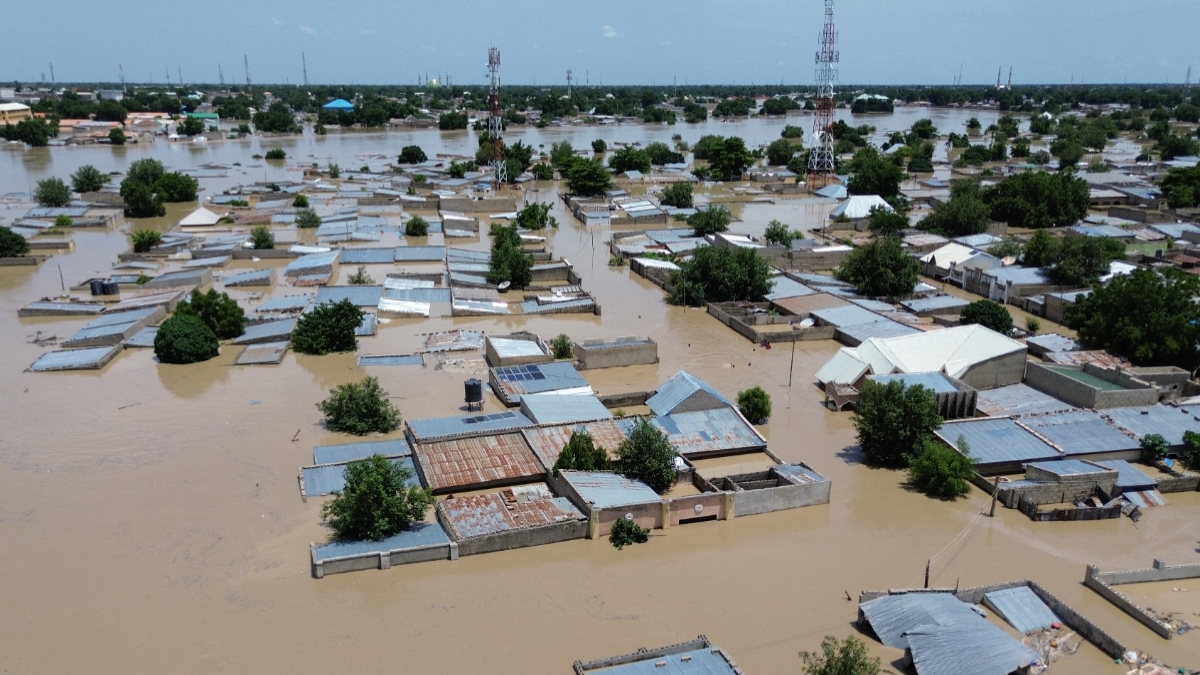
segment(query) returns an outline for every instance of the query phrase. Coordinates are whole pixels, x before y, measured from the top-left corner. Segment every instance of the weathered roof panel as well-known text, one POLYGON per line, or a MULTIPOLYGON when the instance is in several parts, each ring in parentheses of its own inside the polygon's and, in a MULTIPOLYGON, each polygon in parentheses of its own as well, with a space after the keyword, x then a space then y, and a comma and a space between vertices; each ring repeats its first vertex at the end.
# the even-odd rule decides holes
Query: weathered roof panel
POLYGON ((375 441, 314 447, 313 452, 314 464, 325 464, 342 463, 362 459, 377 454, 392 457, 410 455, 412 451, 406 439, 397 438, 383 441, 375 441))
POLYGON ((1119 427, 1125 429, 1140 438, 1152 433, 1160 434, 1171 446, 1182 446, 1185 431, 1200 433, 1200 421, 1195 418, 1200 411, 1193 407, 1176 407, 1159 404, 1154 406, 1114 408, 1104 410, 1101 414, 1119 427))
MULTIPOLYGON (((345 486, 345 479, 344 474, 349 462, 345 463, 319 465, 302 469, 305 491, 308 496, 327 495, 335 491, 341 491, 345 486)), ((419 487, 420 483, 411 456, 389 458, 394 465, 408 469, 412 474, 405 483, 405 487, 419 487)))
POLYGON ((961 436, 969 446, 971 458, 977 464, 990 464, 1002 462, 1026 462, 1059 459, 1059 453, 1013 420, 1008 418, 998 419, 977 419, 947 422, 934 433, 953 446, 961 436))
POLYGON ((352 542, 336 541, 316 547, 316 562, 323 562, 336 558, 357 555, 361 555, 426 546, 445 545, 450 543, 450 538, 439 523, 415 523, 409 528, 392 537, 379 541, 362 541, 352 542))
POLYGON ((680 371, 660 387, 654 396, 648 399, 646 403, 656 415, 666 415, 671 413, 693 395, 701 391, 705 392, 726 405, 733 407, 733 403, 710 384, 686 371, 680 371))
POLYGON ((509 433, 426 443, 418 443, 417 451, 423 475, 431 489, 438 491, 473 489, 491 484, 543 476, 545 471, 520 433, 509 433))
POLYGON ((1007 675, 1024 667, 1038 659, 1038 655, 1019 641, 1011 637, 1001 629, 972 613, 974 619, 946 625, 921 626, 909 631, 906 637, 918 675, 1007 675))
POLYGON ((586 502, 600 509, 639 504, 660 502, 661 498, 655 491, 645 484, 615 473, 603 472, 562 471, 561 474, 586 502))
MULTIPOLYGON (((922 626, 947 626, 981 619, 968 604, 958 600, 951 593, 933 592, 917 592, 883 596, 860 604, 859 608, 872 629, 883 644, 895 648, 903 649, 909 646, 905 634, 922 626)), ((962 648, 971 648, 969 643, 962 648)))
POLYGON ((1063 449, 1067 455, 1088 454, 1136 449, 1140 447, 1139 442, 1106 423, 1097 413, 1086 410, 1075 410, 1021 419, 1023 423, 1038 432, 1063 449))
POLYGON ((1022 383, 1018 383, 997 388, 978 391, 976 403, 978 411, 993 417, 1010 416, 1060 411, 1072 409, 1073 406, 1022 383))
POLYGON ((545 467, 552 468, 557 461, 562 450, 569 441, 573 432, 585 432, 591 436, 594 447, 606 449, 610 456, 615 456, 616 449, 628 438, 620 425, 609 419, 583 424, 573 424, 557 426, 545 426, 523 429, 522 433, 534 452, 545 467))
POLYGON ((666 432, 673 447, 683 456, 695 456, 761 448, 766 448, 766 441, 731 407, 693 412, 683 412, 651 418, 651 423, 666 432))
POLYGON ((574 520, 585 520, 586 516, 575 507, 568 499, 560 497, 537 499, 526 501, 506 499, 502 492, 445 499, 440 505, 449 520, 449 526, 456 539, 460 540, 551 525, 574 520))
POLYGON ((533 425, 532 421, 522 414, 513 410, 496 413, 411 420, 407 423, 416 441, 429 441, 442 438, 519 430, 533 425))

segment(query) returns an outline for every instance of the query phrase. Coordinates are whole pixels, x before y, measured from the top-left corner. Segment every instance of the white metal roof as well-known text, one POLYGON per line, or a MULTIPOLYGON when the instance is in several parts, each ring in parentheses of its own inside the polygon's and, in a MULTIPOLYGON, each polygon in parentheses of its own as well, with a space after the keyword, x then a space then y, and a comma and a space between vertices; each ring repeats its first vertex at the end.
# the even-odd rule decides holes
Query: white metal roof
POLYGON ((882 197, 875 195, 856 195, 850 197, 830 212, 829 217, 834 218, 843 216, 850 219, 868 218, 872 209, 877 207, 889 211, 895 210, 882 197))
POLYGON ((960 264, 973 256, 978 252, 974 249, 965 245, 951 242, 920 258, 921 262, 926 263, 933 262, 938 268, 948 269, 953 265, 960 264))
POLYGON ((205 208, 200 207, 187 216, 179 222, 179 226, 203 226, 214 225, 220 221, 221 217, 205 208))
MULTIPOLYGON (((1025 351, 1025 345, 977 324, 973 324, 889 338, 870 338, 855 348, 842 348, 818 373, 818 380, 825 382, 822 372, 832 377, 839 375, 843 378, 851 374, 853 367, 847 356, 855 362, 869 366, 871 374, 880 375, 901 373, 943 372, 953 377, 960 377, 975 364, 1012 353, 1025 351)), ((853 380, 835 379, 839 382, 852 382, 853 380)))
POLYGON ((822 383, 833 382, 837 384, 853 384, 868 371, 871 366, 859 357, 856 348, 842 348, 816 373, 816 379, 822 383))

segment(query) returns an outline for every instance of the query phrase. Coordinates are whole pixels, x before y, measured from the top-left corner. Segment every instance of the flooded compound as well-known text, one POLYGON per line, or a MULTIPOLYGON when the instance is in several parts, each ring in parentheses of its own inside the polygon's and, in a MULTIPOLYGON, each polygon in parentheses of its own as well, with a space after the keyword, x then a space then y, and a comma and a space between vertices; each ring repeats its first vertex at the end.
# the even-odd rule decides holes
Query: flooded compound
MULTIPOLYGON (((436 673, 567 673, 573 663, 708 636, 751 674, 800 672, 799 651, 816 649, 824 635, 854 635, 860 591, 922 587, 928 561, 932 587, 963 588, 1027 579, 1036 582, 1120 641, 1178 667, 1200 668, 1200 633, 1162 640, 1083 585, 1085 565, 1134 570, 1159 557, 1172 564, 1196 561, 1200 493, 1179 493, 1144 518, 1042 524, 1006 507, 987 518, 989 496, 977 489, 960 502, 942 502, 905 489, 905 473, 865 467, 857 450, 850 414, 826 410, 813 374, 842 346, 831 339, 756 346, 699 309, 668 306, 660 288, 625 267, 609 267, 608 227, 584 227, 564 208, 551 183, 528 197, 550 202, 561 227, 543 232, 555 257, 568 259, 604 311, 596 314, 388 319, 352 353, 315 357, 288 352, 279 366, 235 367, 236 348, 202 364, 159 365, 149 349, 126 349, 99 371, 24 373, 44 351, 37 337, 70 337, 88 318, 17 318, 18 309, 62 287, 103 272, 130 247, 126 229, 74 233, 75 248, 35 267, 0 267, 0 608, 0 671, 17 673, 240 672, 281 673, 378 669, 436 673), (458 329, 505 335, 521 330, 576 340, 646 335, 658 343, 658 364, 580 371, 599 394, 652 390, 684 368, 730 397, 757 384, 772 396, 770 423, 757 427, 785 462, 805 462, 833 482, 831 504, 652 531, 648 544, 617 550, 604 539, 577 541, 313 579, 308 550, 331 536, 318 517, 323 497, 300 500, 296 470, 311 463, 313 447, 356 440, 324 430, 316 405, 334 386, 376 375, 407 420, 463 413, 463 380, 486 372, 481 350, 424 355, 423 365, 358 367, 357 356, 414 354, 423 348, 428 333, 458 329)), ((67 175, 83 163, 118 172, 140 157, 155 157, 172 169, 244 162, 224 176, 201 178, 202 199, 239 183, 300 176, 250 159, 261 148, 283 146, 295 160, 358 166, 363 155, 393 155, 414 142, 430 153, 473 153, 475 134, 430 130, 214 142, 201 148, 172 144, 0 151, 0 192, 26 191, 38 178, 67 175)), ((676 132, 692 143, 703 134, 741 135, 751 147, 777 138, 781 121, 709 122, 697 125, 525 129, 507 135, 538 148, 566 138, 579 148, 598 137, 613 141, 667 140, 676 132)), ((805 199, 734 204, 734 233, 760 235, 771 218, 807 228, 805 199)), ((945 132, 987 112, 898 109, 894 116, 856 118, 883 133, 929 116, 945 132)), ((1137 589, 1156 610, 1195 613, 1200 581, 1137 589)), ((1128 670, 1086 642, 1051 668, 1061 674, 1124 673, 1128 670)), ((758 456, 696 460, 710 470, 732 474, 762 469, 758 456)), ((898 673, 902 651, 865 639, 887 672, 898 673)), ((195 207, 172 204, 165 218, 147 221, 165 230, 195 207)), ((230 288, 230 296, 247 301, 254 288, 230 288)), ((221 275, 253 269, 235 260, 221 275)), ((279 283, 271 299, 299 292, 279 283)), ((487 236, 464 245, 484 252, 487 236)), ((484 412, 502 410, 490 395, 484 412)))

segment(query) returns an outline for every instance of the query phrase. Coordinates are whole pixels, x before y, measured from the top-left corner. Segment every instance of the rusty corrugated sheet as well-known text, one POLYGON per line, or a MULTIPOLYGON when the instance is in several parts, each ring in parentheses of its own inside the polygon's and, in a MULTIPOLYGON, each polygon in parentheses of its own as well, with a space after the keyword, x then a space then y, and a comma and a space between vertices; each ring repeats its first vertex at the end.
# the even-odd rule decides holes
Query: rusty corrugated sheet
POLYGON ((1069 352, 1050 352, 1044 355, 1043 359, 1047 362, 1065 365, 1082 365, 1086 363, 1091 363, 1106 368, 1129 367, 1128 360, 1104 351, 1071 351, 1069 352))
POLYGON ((540 499, 527 502, 520 502, 506 497, 505 492, 445 499, 441 504, 456 540, 484 536, 508 531, 525 529, 584 519, 584 515, 565 498, 540 499))
POLYGON ((522 432, 533 451, 547 469, 554 466, 563 448, 568 442, 573 431, 585 431, 590 434, 595 446, 605 448, 611 457, 615 457, 616 449, 627 437, 621 428, 612 419, 584 424, 555 426, 526 429, 522 432))
POLYGON ((521 434, 511 433, 422 444, 418 444, 417 448, 421 469, 429 487, 435 491, 460 490, 517 479, 544 475, 545 471, 521 434))

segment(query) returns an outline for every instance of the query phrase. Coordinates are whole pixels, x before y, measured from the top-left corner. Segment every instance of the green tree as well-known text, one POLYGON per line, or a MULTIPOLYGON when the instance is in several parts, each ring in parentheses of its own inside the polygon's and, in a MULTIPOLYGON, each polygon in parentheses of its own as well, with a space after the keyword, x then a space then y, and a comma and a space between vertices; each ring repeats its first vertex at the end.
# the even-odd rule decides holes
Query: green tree
POLYGON ((283 148, 272 148, 266 152, 265 157, 268 160, 282 160, 286 159, 287 153, 283 148))
POLYGON ((800 652, 804 675, 878 675, 880 671, 880 659, 868 656, 866 645, 855 637, 851 636, 842 641, 833 636, 825 636, 821 644, 821 652, 800 652))
POLYGON ((882 157, 871 145, 858 150, 848 168, 852 175, 847 184, 847 191, 853 195, 877 195, 889 201, 895 200, 899 195, 900 184, 904 176, 903 170, 889 159, 882 157))
POLYGON ((297 353, 317 355, 354 351, 358 347, 356 332, 362 322, 363 312, 348 299, 344 299, 336 303, 317 305, 314 309, 301 315, 292 334, 292 347, 297 353))
POLYGON ((597 154, 601 154, 607 151, 607 142, 603 139, 596 139, 592 141, 591 145, 593 152, 597 154))
POLYGON ((354 273, 348 277, 348 283, 352 285, 371 285, 375 283, 375 280, 367 272, 365 265, 359 265, 355 273, 354 273))
POLYGON ((991 217, 996 220, 1007 222, 1010 227, 1033 228, 1072 226, 1087 214, 1089 203, 1089 188, 1084 180, 1068 173, 1053 174, 1040 171, 1015 175, 984 191, 983 199, 991 208, 991 217))
POLYGON ((680 181, 669 184, 662 192, 661 201, 663 205, 684 209, 693 208, 693 187, 690 182, 680 181))
POLYGON ((580 159, 573 162, 566 174, 567 186, 571 193, 583 197, 588 197, 602 194, 613 187, 610 174, 600 161, 595 159, 580 159))
POLYGON ((857 430, 860 447, 868 463, 897 468, 906 467, 926 439, 930 439, 943 422, 937 411, 937 403, 932 391, 919 385, 907 386, 897 379, 883 384, 867 379, 860 393, 860 399, 852 422, 857 430))
POLYGON ((1170 450, 1170 445, 1161 434, 1152 433, 1144 435, 1140 443, 1142 451, 1141 461, 1148 464, 1153 464, 1160 461, 1166 457, 1170 450))
POLYGON ((187 116, 178 124, 178 129, 181 134, 188 137, 193 137, 202 133, 205 131, 205 125, 203 120, 195 117, 187 116))
POLYGON ((1181 156, 1196 155, 1200 150, 1200 144, 1195 140, 1185 135, 1173 134, 1169 134, 1158 142, 1154 149, 1160 156, 1163 161, 1169 161, 1181 156))
MULTIPOLYGON (((464 178, 467 172, 475 170, 476 166, 474 162, 468 161, 462 162, 452 161, 447 168, 446 173, 450 178, 459 179, 464 178)), ((521 172, 518 169, 517 174, 521 172)))
POLYGON ((35 199, 40 206, 47 207, 62 207, 67 205, 71 198, 71 189, 60 178, 53 177, 38 181, 34 195, 35 199))
POLYGON ((1059 159, 1060 164, 1060 168, 1065 168, 1074 167, 1084 156, 1086 152, 1082 144, 1075 140, 1063 139, 1056 139, 1050 146, 1050 153, 1059 159))
POLYGON ((1044 230, 1037 230, 1023 248, 1022 261, 1024 265, 1035 267, 1046 267, 1051 265, 1059 258, 1061 247, 1061 241, 1044 230))
POLYGON ((677 475, 675 464, 677 453, 665 433, 644 419, 640 419, 627 438, 617 449, 619 472, 630 479, 641 481, 661 495, 675 484, 677 475))
POLYGON ((71 217, 64 214, 58 214, 55 218, 53 227, 57 229, 68 229, 74 226, 74 221, 71 217))
POLYGON ((72 189, 80 194, 90 192, 94 192, 103 188, 107 181, 107 177, 90 164, 81 166, 71 177, 72 181, 72 189))
POLYGON ((788 139, 803 139, 805 135, 805 131, 800 127, 793 125, 786 125, 781 132, 781 138, 788 139))
POLYGON ((421 147, 417 145, 410 145, 402 148, 401 152, 398 158, 398 162, 402 164, 419 164, 427 161, 428 157, 421 147))
POLYGON ((767 148, 766 153, 768 164, 772 166, 786 166, 793 156, 797 153, 798 147, 790 141, 784 138, 773 141, 767 148))
POLYGON ((1195 205, 1200 195, 1200 166, 1183 169, 1170 169, 1161 181, 1161 189, 1168 198, 1169 202, 1174 202, 1172 208, 1185 208, 1195 205))
POLYGON ((154 338, 154 352, 159 361, 166 364, 189 364, 208 360, 218 355, 219 351, 218 338, 208 326, 198 317, 186 314, 175 314, 162 323, 154 338))
POLYGON ((136 218, 159 217, 165 216, 166 210, 161 199, 152 186, 139 182, 132 182, 127 178, 121 185, 120 192, 125 204, 124 212, 127 217, 136 218))
POLYGON ((1124 258, 1124 245, 1120 240, 1098 237, 1072 235, 1064 238, 1058 248, 1058 256, 1051 265, 1046 268, 1046 275, 1058 285, 1079 287, 1093 284, 1102 276, 1108 273, 1111 261, 1124 258))
POLYGON ((631 146, 624 146, 612 153, 609 158, 609 168, 618 173, 634 170, 646 173, 651 172, 651 162, 649 154, 644 150, 631 146))
POLYGON ((206 294, 194 288, 189 301, 179 303, 175 311, 176 315, 198 317, 220 339, 228 339, 237 337, 243 334, 246 326, 246 318, 244 310, 227 293, 219 293, 214 289, 210 289, 206 294))
POLYGON ((877 237, 897 237, 911 225, 907 216, 892 209, 876 206, 871 209, 868 224, 870 231, 877 237))
POLYGON ((303 194, 298 194, 294 199, 292 203, 292 208, 309 208, 309 200, 307 196, 303 194))
POLYGON ((722 181, 740 181, 745 171, 753 163, 754 158, 750 151, 746 148, 744 140, 739 137, 731 137, 727 138, 713 137, 707 155, 712 178, 722 181))
POLYGON ((164 202, 188 202, 197 201, 199 185, 196 179, 179 172, 164 173, 155 186, 156 191, 161 197, 164 202))
POLYGON ((124 145, 127 139, 124 130, 118 127, 113 127, 109 132, 108 137, 110 144, 118 146, 124 145))
POLYGON ((590 434, 585 431, 572 431, 569 441, 563 448, 553 467, 556 476, 563 470, 579 471, 611 471, 613 464, 605 448, 596 446, 590 434))
POLYGON ((513 288, 524 288, 532 282, 533 256, 525 252, 515 224, 494 229, 492 235, 491 257, 489 262, 488 283, 499 284, 508 281, 513 288))
POLYGON ((652 165, 659 166, 670 164, 677 164, 686 162, 684 156, 680 153, 673 150, 667 144, 660 142, 652 142, 646 146, 645 151, 652 165))
POLYGON ((964 308, 961 313, 961 323, 965 325, 978 324, 999 333, 1006 335, 1010 333, 1013 327, 1013 320, 1011 315, 1005 307, 991 300, 983 299, 971 303, 964 308))
POLYGON ((255 250, 267 250, 274 249, 275 245, 275 239, 270 229, 265 226, 256 226, 251 231, 251 242, 255 250))
POLYGON ((541 230, 547 227, 558 227, 557 219, 549 215, 551 203, 531 202, 519 211, 513 221, 519 229, 541 230))
POLYGON ((428 222, 420 216, 414 214, 405 225, 405 236, 410 237, 424 237, 428 236, 429 228, 428 222))
POLYGON ((610 534, 610 543, 619 550, 623 550, 624 546, 639 543, 647 543, 649 536, 649 530, 639 525, 634 521, 623 518, 619 518, 613 525, 610 534))
POLYGON ((95 120, 99 121, 116 122, 124 124, 127 116, 127 110, 120 102, 111 100, 104 100, 97 103, 95 111, 95 120))
POLYGON ((1189 430, 1183 433, 1184 446, 1183 450, 1179 452, 1179 458, 1187 469, 1195 471, 1200 469, 1200 434, 1189 430))
POLYGON ((795 237, 792 231, 784 224, 777 220, 771 220, 768 225, 763 238, 768 242, 775 243, 786 247, 790 246, 792 241, 795 237))
POLYGON ((315 229, 320 227, 322 221, 315 211, 311 209, 305 208, 296 210, 296 215, 295 222, 298 228, 303 229, 315 229))
POLYGON ((57 119, 48 119, 34 117, 20 121, 17 125, 12 125, 6 122, 3 128, 0 128, 0 137, 6 140, 23 142, 33 147, 44 147, 48 145, 50 139, 58 136, 58 124, 57 119))
POLYGON ((399 533, 416 521, 421 521, 435 502, 432 491, 409 483, 413 476, 412 469, 399 465, 378 453, 363 460, 351 462, 344 471, 345 486, 342 490, 333 492, 333 499, 322 505, 321 516, 333 529, 338 539, 357 541, 369 540, 380 541, 399 533))
POLYGON ((1106 350, 1127 357, 1137 366, 1175 365, 1190 370, 1197 365, 1196 345, 1200 339, 1200 307, 1193 301, 1200 293, 1200 279, 1171 268, 1158 271, 1139 267, 1128 275, 1120 275, 1105 285, 1095 287, 1089 296, 1079 298, 1066 312, 1066 324, 1076 330, 1081 341, 1093 348, 1106 350))
POLYGON ((770 417, 772 408, 770 395, 759 386, 739 392, 737 399, 738 409, 746 419, 754 423, 762 424, 770 417))
POLYGON ((921 228, 938 233, 951 238, 981 233, 985 231, 991 219, 991 208, 984 200, 984 193, 980 183, 977 179, 958 180, 952 184, 950 200, 936 204, 931 214, 921 222, 921 228))
POLYGON ((570 142, 565 140, 552 144, 550 156, 551 164, 556 168, 561 170, 566 168, 569 169, 577 158, 570 142))
POLYGON ((704 246, 697 249, 691 259, 681 263, 679 270, 672 271, 670 279, 671 291, 667 302, 677 305, 703 306, 710 302, 759 301, 770 291, 771 266, 753 248, 704 246))
POLYGON ((964 438, 959 437, 957 451, 934 439, 926 438, 922 443, 916 456, 912 458, 909 468, 909 483, 916 489, 930 497, 946 500, 953 500, 970 493, 970 480, 975 476, 975 469, 969 453, 969 447, 964 438))
POLYGON ((267 110, 254 114, 253 123, 259 131, 270 133, 299 133, 301 129, 289 107, 283 103, 278 101, 271 104, 267 110))
POLYGON ((853 285, 859 294, 870 297, 901 297, 911 294, 917 282, 920 268, 919 262, 905 251, 899 239, 894 237, 885 237, 871 242, 850 253, 835 274, 837 278, 853 285))
POLYGON ((554 168, 548 164, 542 162, 530 167, 530 171, 534 178, 538 180, 553 180, 554 176, 554 168))
POLYGON ((919 139, 926 140, 938 138, 938 130, 931 119, 925 118, 920 119, 912 126, 910 131, 912 135, 919 139))
POLYGON ((28 241, 20 235, 14 232, 8 227, 4 227, 0 226, 0 258, 25 257, 29 251, 28 241))
POLYGON ((695 235, 699 237, 726 231, 733 218, 729 210, 725 206, 718 205, 698 210, 687 218, 688 225, 692 227, 695 235))
POLYGON ((323 415, 326 427, 332 431, 348 433, 361 436, 373 433, 389 433, 399 427, 401 419, 398 410, 390 401, 375 377, 366 377, 360 382, 354 382, 336 386, 330 393, 329 397, 317 404, 323 415))
POLYGON ((153 230, 142 229, 138 230, 134 230, 131 235, 134 253, 144 253, 148 252, 162 241, 162 234, 153 230))
POLYGON ((560 334, 552 339, 549 344, 553 355, 555 359, 570 359, 573 355, 573 342, 569 336, 565 334, 560 334))

